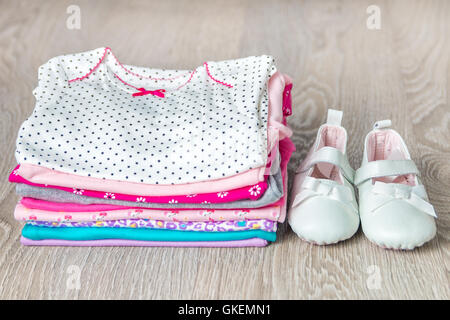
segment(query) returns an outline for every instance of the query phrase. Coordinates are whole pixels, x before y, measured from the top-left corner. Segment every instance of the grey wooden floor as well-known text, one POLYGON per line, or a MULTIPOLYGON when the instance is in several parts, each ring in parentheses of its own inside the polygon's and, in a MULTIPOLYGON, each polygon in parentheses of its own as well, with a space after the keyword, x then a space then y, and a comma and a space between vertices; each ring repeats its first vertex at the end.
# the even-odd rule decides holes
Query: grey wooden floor
POLYGON ((0 0, 0 298, 43 298, 47 299, 78 298, 185 298, 223 299, 228 298, 276 299, 291 298, 323 299, 420 298, 449 299, 450 155, 450 109, 449 105, 450 81, 450 1, 229 1, 14 1, 0 0), (49 248, 22 247, 19 242, 21 224, 13 220, 13 209, 18 198, 6 178, 15 164, 13 152, 18 128, 35 106, 31 92, 37 82, 37 67, 56 55, 87 50, 109 45, 124 63, 169 68, 191 68, 207 60, 231 59, 251 55, 270 54, 276 57, 278 68, 294 78, 294 115, 289 121, 295 132, 293 139, 298 149, 289 166, 291 175, 313 141, 317 128, 325 120, 327 107, 338 107, 344 110, 344 125, 349 133, 349 153, 351 165, 358 167, 362 154, 362 140, 374 121, 391 117, 395 127, 404 137, 422 173, 431 200, 438 212, 438 237, 423 247, 411 252, 386 251, 373 245, 359 232, 354 238, 338 245, 319 247, 300 241, 285 224, 280 227, 277 242, 266 248, 223 249, 141 248, 49 248), (71 30, 66 27, 67 7, 76 3, 81 10, 81 30, 71 30), (380 30, 369 30, 365 22, 374 15, 365 11, 371 3, 380 6, 380 30), (79 274, 81 283, 72 281, 79 274))

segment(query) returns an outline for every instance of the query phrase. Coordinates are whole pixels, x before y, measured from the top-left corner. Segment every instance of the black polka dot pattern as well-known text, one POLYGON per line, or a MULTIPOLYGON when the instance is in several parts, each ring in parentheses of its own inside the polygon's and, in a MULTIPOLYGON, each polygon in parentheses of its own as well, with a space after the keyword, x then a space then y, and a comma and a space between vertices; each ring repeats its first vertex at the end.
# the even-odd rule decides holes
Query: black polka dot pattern
POLYGON ((99 178, 151 184, 177 184, 204 181, 226 177, 265 165, 267 160, 268 80, 276 71, 272 57, 263 56, 218 62, 208 62, 208 70, 214 78, 230 85, 226 86, 215 81, 210 77, 202 65, 193 71, 151 69, 120 64, 111 53, 102 48, 88 52, 57 57, 39 68, 39 85, 33 92, 37 101, 33 114, 22 124, 17 141, 16 159, 20 163, 30 163, 68 173, 99 178), (131 94, 137 92, 136 87, 151 90, 166 89, 164 98, 150 94, 136 97, 131 94))

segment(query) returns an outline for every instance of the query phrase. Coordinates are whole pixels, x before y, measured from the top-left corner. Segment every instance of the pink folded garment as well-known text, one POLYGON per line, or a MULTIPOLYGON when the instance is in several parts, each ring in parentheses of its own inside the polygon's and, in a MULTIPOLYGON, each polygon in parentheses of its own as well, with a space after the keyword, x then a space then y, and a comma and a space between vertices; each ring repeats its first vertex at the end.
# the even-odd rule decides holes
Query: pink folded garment
POLYGON ((280 168, 282 176, 284 193, 283 197, 274 204, 279 205, 280 207, 280 215, 278 219, 279 222, 284 222, 286 215, 287 196, 288 190, 288 179, 287 166, 292 154, 296 149, 294 144, 290 138, 285 138, 279 142, 279 149, 282 159, 280 164, 280 168))
POLYGON ((135 195, 119 193, 112 193, 101 191, 91 190, 87 190, 76 188, 71 188, 54 185, 39 184, 28 181, 19 175, 19 171, 20 165, 18 165, 9 176, 9 181, 15 183, 21 183, 38 187, 51 188, 86 196, 100 198, 111 198, 117 200, 156 203, 196 203, 222 203, 248 199, 253 200, 259 199, 264 193, 268 187, 267 179, 254 185, 246 186, 241 188, 225 191, 210 193, 183 195, 165 196, 147 196, 140 194, 135 195))
MULTIPOLYGON (((143 209, 143 207, 125 206, 120 205, 100 204, 87 204, 73 203, 55 202, 43 200, 28 197, 24 197, 18 201, 20 204, 29 209, 38 209, 48 211, 64 212, 68 213, 73 212, 85 212, 108 211, 118 210, 135 209, 143 209)), ((145 208, 148 210, 160 210, 167 211, 176 210, 180 211, 187 210, 210 210, 206 208, 201 209, 193 208, 175 208, 171 209, 163 208, 145 208)), ((276 202, 266 206, 254 209, 259 209, 280 206, 282 206, 284 202, 282 198, 276 202)), ((242 210, 240 209, 215 209, 218 210, 227 211, 236 210, 242 210)))
POLYGON ((249 170, 243 173, 226 178, 187 184, 167 185, 154 185, 114 180, 110 180, 81 176, 62 172, 31 164, 23 163, 13 172, 13 175, 18 175, 28 181, 39 184, 65 187, 73 190, 74 185, 77 189, 128 194, 139 194, 143 196, 157 196, 186 195, 218 192, 240 188, 244 186, 253 185, 258 183, 264 181, 265 166, 258 168, 249 170))
MULTIPOLYGON (((108 211, 116 210, 133 209, 143 209, 140 207, 132 207, 116 205, 104 204, 87 204, 71 203, 55 202, 43 200, 28 197, 24 197, 18 202, 22 205, 28 209, 36 209, 48 211, 64 212, 68 213, 73 212, 85 212, 108 211)), ((178 210, 184 210, 183 208, 178 210)))
POLYGON ((107 247, 112 246, 132 246, 155 247, 215 247, 219 248, 224 247, 263 247, 268 245, 268 241, 260 238, 254 238, 243 240, 221 241, 214 241, 176 242, 154 241, 141 241, 137 240, 115 239, 93 240, 88 240, 82 241, 49 239, 45 240, 32 240, 22 236, 20 240, 23 245, 30 246, 81 246, 79 247, 103 246, 107 247))
MULTIPOLYGON (((31 220, 64 222, 101 221, 125 219, 146 219, 170 221, 226 221, 235 220, 264 219, 273 221, 277 221, 283 213, 281 212, 282 206, 273 206, 255 209, 244 209, 228 210, 224 209, 218 210, 205 209, 183 210, 166 210, 138 208, 130 209, 122 209, 98 211, 81 211, 77 212, 73 211, 49 211, 37 209, 30 209, 19 203, 16 206, 14 213, 15 219, 21 221, 27 221, 31 220)), ((64 204, 71 208, 74 204, 64 204)), ((74 205, 77 206, 84 206, 82 205, 74 205)))
MULTIPOLYGON (((241 188, 247 186, 252 186, 264 181, 264 174, 268 172, 266 167, 261 167, 249 170, 245 172, 224 178, 206 181, 185 184, 165 185, 154 185, 114 180, 108 180, 71 174, 49 169, 41 166, 25 163, 21 163, 19 168, 13 171, 14 175, 18 175, 30 182, 38 184, 57 186, 73 189, 75 187, 80 190, 86 190, 137 195, 146 196, 162 196, 183 195, 213 193, 241 188)), ((269 137, 276 137, 272 143, 274 145, 280 140, 290 136, 293 132, 288 128, 285 117, 291 114, 291 92, 292 82, 289 77, 278 72, 271 77, 269 84, 269 113, 268 117, 269 129, 269 137)))
POLYGON ((292 113, 292 100, 291 96, 292 84, 292 79, 288 76, 277 72, 270 78, 268 86, 269 88, 269 114, 268 121, 269 127, 278 130, 278 136, 279 140, 283 140, 285 138, 291 137, 292 131, 287 125, 286 117, 290 116, 292 113), (282 92, 281 95, 278 93, 282 92))

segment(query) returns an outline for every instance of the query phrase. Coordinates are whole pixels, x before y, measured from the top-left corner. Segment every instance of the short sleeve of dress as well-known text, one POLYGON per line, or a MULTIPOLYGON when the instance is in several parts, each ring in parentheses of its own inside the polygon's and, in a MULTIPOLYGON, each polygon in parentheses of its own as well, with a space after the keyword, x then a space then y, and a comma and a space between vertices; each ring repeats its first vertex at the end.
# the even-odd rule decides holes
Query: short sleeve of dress
POLYGON ((38 70, 38 83, 37 87, 32 91, 38 103, 41 102, 47 104, 60 99, 64 90, 68 84, 68 80, 63 68, 58 58, 53 58, 46 63, 40 66, 38 70))

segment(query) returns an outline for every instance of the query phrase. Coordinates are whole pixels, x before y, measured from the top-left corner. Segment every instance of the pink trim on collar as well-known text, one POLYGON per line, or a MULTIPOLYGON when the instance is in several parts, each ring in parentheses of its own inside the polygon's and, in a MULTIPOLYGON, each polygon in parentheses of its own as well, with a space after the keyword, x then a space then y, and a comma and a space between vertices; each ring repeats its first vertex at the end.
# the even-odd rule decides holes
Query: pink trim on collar
POLYGON ((230 88, 234 87, 232 85, 218 80, 213 77, 210 72, 208 67, 208 63, 206 62, 204 62, 205 69, 208 76, 214 81, 220 84, 228 87, 230 88))

